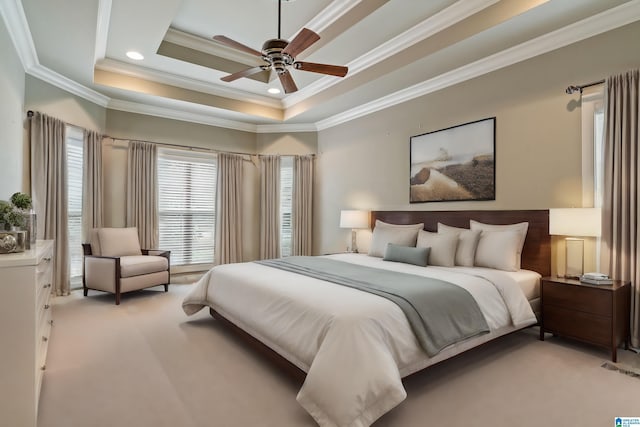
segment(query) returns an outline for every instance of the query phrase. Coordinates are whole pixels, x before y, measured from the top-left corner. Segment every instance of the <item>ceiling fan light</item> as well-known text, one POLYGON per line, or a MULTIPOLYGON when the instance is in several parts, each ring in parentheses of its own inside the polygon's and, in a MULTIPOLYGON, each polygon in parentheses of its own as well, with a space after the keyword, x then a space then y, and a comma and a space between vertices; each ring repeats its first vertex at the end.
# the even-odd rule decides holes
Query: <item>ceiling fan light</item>
POLYGON ((272 87, 267 90, 269 94, 277 94, 281 93, 281 91, 280 89, 275 87, 272 87))

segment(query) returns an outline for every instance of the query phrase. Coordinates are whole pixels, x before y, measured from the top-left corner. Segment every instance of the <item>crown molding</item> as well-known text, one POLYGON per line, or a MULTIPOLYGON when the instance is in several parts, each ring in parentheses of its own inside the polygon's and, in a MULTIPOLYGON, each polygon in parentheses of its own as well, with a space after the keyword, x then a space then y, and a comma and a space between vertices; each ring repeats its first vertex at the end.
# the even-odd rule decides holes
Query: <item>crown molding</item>
POLYGON ((372 66, 451 26, 496 3, 499 0, 459 0, 457 2, 384 43, 347 64, 350 72, 342 79, 337 79, 333 77, 322 77, 299 91, 284 98, 283 103, 284 107, 288 108, 312 96, 337 84, 343 80, 347 79, 372 66))
POLYGON ((283 109, 282 103, 279 99, 275 99, 268 97, 237 90, 227 86, 216 85, 209 82, 187 77, 172 74, 120 61, 110 58, 106 58, 95 65, 95 68, 101 70, 125 75, 183 88, 206 93, 273 108, 283 109))
POLYGON ((117 99, 111 99, 106 107, 110 109, 178 120, 231 129, 255 133, 257 132, 257 125, 217 117, 210 111, 205 110, 212 108, 202 106, 194 108, 195 104, 185 102, 173 101, 167 101, 168 106, 153 105, 146 103, 145 104, 117 99), (182 104, 181 106, 173 105, 178 103, 182 104))
POLYGON ((323 130, 396 105, 514 64, 563 47, 631 23, 640 19, 640 0, 632 0, 621 5, 523 43, 412 86, 325 119, 315 122, 319 130, 323 130))
POLYGON ((26 73, 57 87, 94 103, 103 107, 106 107, 110 99, 109 97, 102 94, 56 72, 44 66, 38 64, 26 70, 26 73))
POLYGON ((317 33, 320 33, 326 29, 340 18, 346 14, 352 9, 359 4, 363 0, 335 0, 308 22, 304 27, 309 29, 317 33))
POLYGON ((98 61, 106 57, 106 53, 110 20, 110 17, 112 5, 112 0, 99 0, 98 5, 97 20, 96 35, 94 57, 94 64, 98 61))
POLYGON ((301 124, 280 124, 258 125, 256 127, 256 133, 289 133, 312 132, 317 132, 318 130, 317 126, 313 123, 301 124))
POLYGON ((0 0, 0 12, 24 69, 26 71, 39 63, 37 54, 26 17, 22 6, 22 2, 17 0, 0 0))

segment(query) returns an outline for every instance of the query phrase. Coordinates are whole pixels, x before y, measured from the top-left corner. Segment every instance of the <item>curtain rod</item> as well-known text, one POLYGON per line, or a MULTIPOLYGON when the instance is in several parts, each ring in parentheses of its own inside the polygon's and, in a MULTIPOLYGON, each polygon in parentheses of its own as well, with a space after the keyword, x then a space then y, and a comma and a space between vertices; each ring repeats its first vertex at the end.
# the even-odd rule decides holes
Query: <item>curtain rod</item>
MULTIPOLYGON (((192 151, 201 151, 217 153, 226 153, 240 155, 245 156, 249 156, 249 159, 244 159, 242 160, 253 162, 252 158, 253 154, 249 153, 237 152, 221 150, 212 149, 201 147, 197 147, 175 144, 158 142, 154 141, 145 140, 129 138, 118 138, 107 135, 102 135, 103 138, 108 138, 113 140, 128 141, 136 141, 150 143, 163 146, 178 148, 187 150, 192 151)), ((35 114, 33 110, 27 110, 27 117, 30 118, 35 114)), ((65 124, 79 128, 84 129, 83 127, 68 122, 64 122, 65 124)))
POLYGON ((570 94, 574 94, 572 93, 577 92, 582 93, 584 88, 585 88, 598 85, 605 83, 605 79, 593 82, 581 85, 571 85, 566 88, 565 93, 570 94))
MULTIPOLYGON (((249 159, 242 159, 248 161, 255 164, 253 160, 253 156, 260 156, 260 154, 254 154, 241 152, 237 152, 213 149, 201 147, 197 147, 175 144, 144 140, 136 139, 117 138, 107 135, 102 135, 103 138, 108 138, 113 140, 126 141, 137 141, 155 144, 162 146, 172 147, 182 149, 193 151, 202 151, 216 153, 223 153, 234 154, 244 156, 249 156, 249 159)), ((27 110, 27 117, 31 118, 35 113, 31 110, 27 110)), ((68 122, 64 122, 65 124, 79 128, 84 129, 83 127, 68 122)), ((311 155, 315 157, 315 154, 311 154, 311 155)))

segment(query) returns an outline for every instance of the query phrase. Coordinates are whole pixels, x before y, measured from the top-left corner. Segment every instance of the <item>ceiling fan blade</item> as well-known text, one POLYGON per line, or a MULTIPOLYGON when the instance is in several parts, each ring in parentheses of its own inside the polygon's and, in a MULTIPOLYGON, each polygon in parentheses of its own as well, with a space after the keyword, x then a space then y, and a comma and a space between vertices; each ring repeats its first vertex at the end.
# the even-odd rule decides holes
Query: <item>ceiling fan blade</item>
POLYGON ((291 75, 288 71, 283 72, 285 73, 278 74, 278 76, 285 92, 285 93, 289 93, 296 92, 298 89, 291 75))
POLYGON ((212 39, 227 46, 253 55, 255 56, 262 57, 262 53, 243 44, 222 35, 216 35, 212 39))
POLYGON ((299 70, 324 74, 337 76, 340 77, 344 77, 348 72, 348 67, 344 66, 340 66, 307 62, 295 62, 294 67, 299 70))
POLYGON ((230 82, 238 79, 243 77, 247 77, 262 71, 265 69, 263 66, 259 66, 247 69, 231 74, 221 78, 221 80, 225 81, 226 82, 230 82))
POLYGON ((285 48, 282 53, 285 53, 295 58, 298 54, 302 52, 320 39, 320 36, 314 32, 304 27, 297 35, 285 48))

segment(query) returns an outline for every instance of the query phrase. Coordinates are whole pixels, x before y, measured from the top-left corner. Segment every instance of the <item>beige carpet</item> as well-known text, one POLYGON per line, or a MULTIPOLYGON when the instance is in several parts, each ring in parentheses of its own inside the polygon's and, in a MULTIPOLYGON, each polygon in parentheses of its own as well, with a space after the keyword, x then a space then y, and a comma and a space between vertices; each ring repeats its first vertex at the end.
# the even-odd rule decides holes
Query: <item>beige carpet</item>
MULTIPOLYGON (((314 426, 314 422, 296 402, 297 385, 215 322, 205 310, 190 318, 182 312, 180 305, 189 285, 171 286, 169 294, 150 290, 124 296, 121 306, 114 306, 112 297, 95 293, 84 299, 80 292, 55 300, 53 313, 55 321, 40 402, 39 427, 157 427, 314 426)), ((511 427, 568 426, 594 427, 613 426, 615 416, 640 416, 640 379, 601 366, 608 359, 605 351, 555 338, 543 342, 537 341, 537 329, 533 328, 503 338, 412 376, 405 381, 408 399, 375 423, 374 427, 471 426, 511 427)), ((629 351, 621 351, 619 362, 640 367, 638 356, 629 351)))

